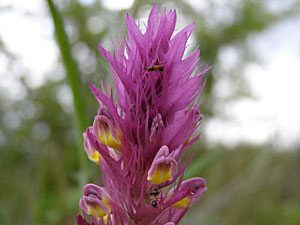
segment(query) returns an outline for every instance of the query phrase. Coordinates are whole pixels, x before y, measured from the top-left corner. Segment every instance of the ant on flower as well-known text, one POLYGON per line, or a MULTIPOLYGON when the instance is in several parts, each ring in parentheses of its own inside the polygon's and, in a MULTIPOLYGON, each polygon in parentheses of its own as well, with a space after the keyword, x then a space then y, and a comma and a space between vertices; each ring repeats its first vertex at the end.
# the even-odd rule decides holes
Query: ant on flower
POLYGON ((148 71, 158 71, 163 72, 164 68, 162 64, 160 62, 159 58, 152 64, 155 64, 149 67, 144 68, 148 71))
POLYGON ((145 69, 148 71, 161 71, 162 73, 163 69, 163 65, 155 65, 151 66, 145 69))
POLYGON ((156 208, 157 206, 158 208, 158 196, 160 193, 160 191, 159 190, 155 188, 150 194, 152 197, 153 195, 153 200, 151 202, 152 206, 156 208))
POLYGON ((158 204, 157 200, 154 200, 151 202, 153 207, 156 208, 157 208, 158 204))

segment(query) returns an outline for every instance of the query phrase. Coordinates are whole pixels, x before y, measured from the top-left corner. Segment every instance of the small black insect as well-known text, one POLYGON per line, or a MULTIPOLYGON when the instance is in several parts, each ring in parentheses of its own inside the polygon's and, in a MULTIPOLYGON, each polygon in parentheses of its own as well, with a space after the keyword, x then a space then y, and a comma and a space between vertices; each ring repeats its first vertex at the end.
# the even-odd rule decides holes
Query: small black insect
POLYGON ((157 196, 158 194, 159 196, 160 191, 158 189, 154 189, 151 193, 151 195, 157 196))
POLYGON ((163 65, 155 65, 151 66, 145 69, 148 71, 161 71, 162 72, 164 68, 163 65))
POLYGON ((153 190, 150 194, 152 196, 152 200, 151 202, 152 206, 156 208, 157 206, 158 208, 158 195, 160 194, 160 190, 156 188, 154 189, 153 190))
POLYGON ((158 205, 158 204, 157 200, 154 200, 151 202, 152 206, 156 208, 158 205))

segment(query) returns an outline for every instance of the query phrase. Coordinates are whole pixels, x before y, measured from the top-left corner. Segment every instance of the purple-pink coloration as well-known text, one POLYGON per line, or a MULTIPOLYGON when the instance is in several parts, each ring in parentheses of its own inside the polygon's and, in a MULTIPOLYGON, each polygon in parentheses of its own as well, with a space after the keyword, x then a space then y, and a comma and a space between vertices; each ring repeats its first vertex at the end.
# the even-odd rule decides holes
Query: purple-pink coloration
POLYGON ((176 20, 176 12, 171 10, 167 13, 165 9, 159 17, 156 4, 150 13, 145 34, 141 30, 128 13, 126 19, 128 37, 123 36, 122 42, 117 39, 117 43, 112 54, 99 45, 99 50, 110 64, 116 86, 117 102, 114 101, 113 95, 102 85, 102 91, 90 84, 90 88, 100 103, 100 108, 92 126, 84 133, 84 146, 89 158, 101 166, 104 187, 99 187, 93 184, 87 184, 84 188, 84 195, 80 202, 80 206, 83 211, 83 216, 77 216, 77 225, 83 225, 121 224, 126 225, 168 225, 177 224, 192 204, 197 201, 206 190, 205 180, 201 178, 194 178, 183 181, 183 174, 191 159, 193 154, 183 157, 187 149, 200 135, 195 133, 201 122, 199 97, 205 83, 202 79, 203 75, 210 68, 205 68, 202 72, 198 72, 199 50, 197 49, 183 59, 188 39, 192 32, 194 25, 189 25, 173 36, 176 20), (87 214, 91 216, 91 222, 88 222, 87 214))

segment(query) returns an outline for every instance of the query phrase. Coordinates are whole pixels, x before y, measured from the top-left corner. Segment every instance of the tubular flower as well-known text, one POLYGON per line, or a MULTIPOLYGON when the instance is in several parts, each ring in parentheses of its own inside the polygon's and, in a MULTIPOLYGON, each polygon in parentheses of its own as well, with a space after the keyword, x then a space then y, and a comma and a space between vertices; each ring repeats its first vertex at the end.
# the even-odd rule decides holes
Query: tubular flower
POLYGON ((121 145, 120 138, 120 133, 117 129, 117 128, 113 126, 112 122, 106 116, 102 115, 99 115, 95 117, 93 127, 95 134, 98 139, 99 142, 108 146, 112 148, 119 149, 120 149, 121 145))
POLYGON ((147 179, 153 183, 155 184, 159 184, 170 180, 175 176, 177 169, 177 164, 176 160, 169 156, 169 150, 167 146, 163 146, 158 152, 153 160, 152 164, 148 172, 148 176, 147 179))
POLYGON ((84 187, 84 196, 80 201, 80 206, 84 212, 95 217, 99 219, 107 215, 110 211, 110 207, 109 203, 110 201, 108 196, 104 190, 104 189, 93 184, 89 184, 84 187))
POLYGON ((90 88, 100 104, 98 114, 94 119, 93 126, 88 127, 84 135, 84 147, 89 159, 99 164, 102 171, 103 188, 89 183, 84 188, 84 195, 80 201, 80 206, 83 211, 83 218, 80 214, 77 218, 77 225, 101 225, 105 224, 140 225, 168 225, 177 224, 191 205, 195 203, 207 189, 203 178, 193 178, 182 182, 184 172, 191 160, 191 155, 184 157, 186 151, 199 136, 196 131, 202 120, 200 109, 199 97, 204 86, 202 77, 209 68, 199 71, 199 49, 194 50, 189 56, 183 58, 188 39, 192 32, 194 25, 190 24, 173 36, 176 20, 176 11, 171 9, 168 13, 164 9, 159 17, 156 3, 149 16, 144 34, 128 13, 126 19, 128 35, 123 37, 123 41, 117 40, 112 54, 105 50, 99 43, 99 50, 110 64, 116 87, 117 103, 114 99, 113 92, 109 93, 102 83, 102 90, 98 89, 90 83, 90 88), (87 215, 91 216, 91 222, 88 221, 87 215))

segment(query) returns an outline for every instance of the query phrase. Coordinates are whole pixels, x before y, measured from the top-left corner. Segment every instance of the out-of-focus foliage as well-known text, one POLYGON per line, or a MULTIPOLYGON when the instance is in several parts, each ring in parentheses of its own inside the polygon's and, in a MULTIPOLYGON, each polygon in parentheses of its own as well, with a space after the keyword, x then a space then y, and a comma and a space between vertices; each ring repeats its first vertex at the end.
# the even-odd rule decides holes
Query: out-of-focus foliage
MULTIPOLYGON (((32 88, 25 79, 26 73, 21 72, 20 83, 27 94, 23 98, 11 99, 0 89, 0 224, 29 224, 66 225, 75 223, 75 216, 79 211, 78 203, 82 190, 79 183, 80 160, 77 153, 79 140, 75 129, 73 107, 61 101, 62 95, 68 88, 68 84, 64 79, 57 81, 50 80, 38 88, 32 88)), ((204 140, 193 147, 196 155, 189 174, 207 179, 208 191, 200 202, 189 212, 182 224, 223 225, 264 225, 275 224, 296 225, 300 224, 300 179, 299 172, 300 158, 299 149, 286 152, 275 152, 268 146, 253 147, 245 145, 230 149, 220 146, 212 149, 206 146, 204 140)), ((243 54, 237 71, 232 72, 233 85, 242 84, 236 94, 248 94, 242 81, 236 74, 243 73, 243 63, 254 60, 253 53, 245 43, 246 39, 251 35, 262 31, 275 22, 299 12, 299 2, 280 12, 275 13, 267 10, 262 1, 244 0, 226 4, 226 10, 231 10, 233 17, 229 20, 218 19, 214 17, 216 10, 222 11, 214 1, 209 2, 206 9, 200 12, 186 1, 175 0, 173 1, 161 1, 159 8, 177 8, 188 22, 195 21, 196 28, 195 35, 196 44, 201 46, 201 57, 204 63, 217 67, 219 62, 218 55, 222 48, 231 45, 238 47, 243 54)), ((74 0, 55 1, 64 20, 73 55, 78 65, 82 87, 82 96, 87 106, 86 120, 92 123, 93 117, 97 111, 97 102, 89 91, 87 83, 90 80, 99 86, 100 81, 110 74, 108 65, 97 51, 97 42, 102 42, 106 47, 111 48, 110 38, 117 34, 121 37, 121 32, 124 28, 126 11, 109 11, 103 8, 99 0, 88 6, 74 0)), ((213 116, 214 69, 208 75, 208 81, 205 91, 204 115, 213 116)), ((137 0, 129 11, 136 18, 145 16, 155 1, 137 0)), ((99 169, 90 162, 84 172, 91 182, 100 184, 99 169)), ((18 58, 9 52, 0 37, 0 51, 7 56, 12 67, 16 66, 18 58)), ((57 62, 58 67, 62 65, 60 57, 57 62)), ((218 71, 218 76, 222 76, 222 71, 218 71)), ((53 68, 53 74, 58 68, 53 68)), ((14 10, 8 8, 0 10, 14 10)))
MULTIPOLYGON (((296 225, 300 223, 300 176, 299 172, 300 154, 300 149, 294 149, 295 151, 287 153, 274 152, 269 146, 253 147, 245 145, 241 145, 231 150, 223 158, 212 165, 202 170, 197 174, 205 177, 208 185, 208 191, 201 201, 184 217, 183 224, 195 225, 202 224, 208 225, 215 224, 247 224, 256 225, 279 224, 296 225)), ((220 146, 212 151, 229 151, 220 146)))

